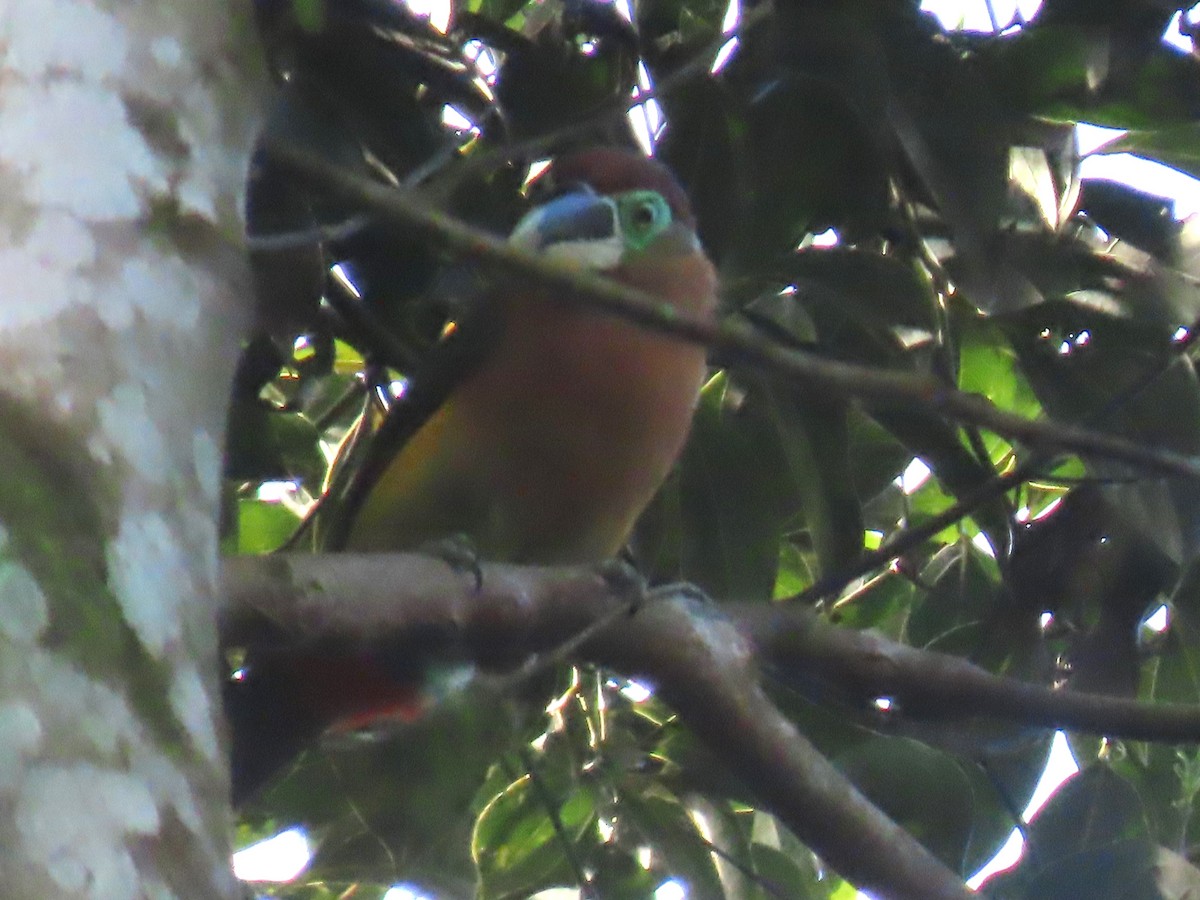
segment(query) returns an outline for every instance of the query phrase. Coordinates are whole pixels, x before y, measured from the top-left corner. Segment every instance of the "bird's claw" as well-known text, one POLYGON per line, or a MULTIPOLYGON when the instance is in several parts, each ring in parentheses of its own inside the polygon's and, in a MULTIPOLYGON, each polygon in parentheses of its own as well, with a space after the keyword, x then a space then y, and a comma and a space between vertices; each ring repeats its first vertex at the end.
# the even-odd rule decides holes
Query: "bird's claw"
POLYGON ((419 552, 437 558, 444 562, 457 574, 469 575, 472 579, 474 593, 479 593, 482 588, 483 578, 480 557, 473 541, 466 534, 456 534, 423 543, 419 548, 419 552))
POLYGON ((624 560, 613 558, 596 565, 596 572, 605 583, 610 593, 628 600, 632 613, 648 595, 647 583, 643 575, 632 565, 624 560))

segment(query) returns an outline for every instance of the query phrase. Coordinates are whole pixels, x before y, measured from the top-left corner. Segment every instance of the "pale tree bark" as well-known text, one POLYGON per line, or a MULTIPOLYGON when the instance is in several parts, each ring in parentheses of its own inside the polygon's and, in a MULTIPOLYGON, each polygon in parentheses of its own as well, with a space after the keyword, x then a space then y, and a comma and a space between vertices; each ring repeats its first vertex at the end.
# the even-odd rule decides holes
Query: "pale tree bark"
POLYGON ((227 776, 220 722, 215 627, 218 503, 224 411, 237 345, 250 314, 240 253, 242 184, 264 90, 248 1, 134 3, 76 0, 11 0, 0 5, 0 349, 0 859, 0 896, 32 898, 233 897, 238 892, 229 870, 227 776))

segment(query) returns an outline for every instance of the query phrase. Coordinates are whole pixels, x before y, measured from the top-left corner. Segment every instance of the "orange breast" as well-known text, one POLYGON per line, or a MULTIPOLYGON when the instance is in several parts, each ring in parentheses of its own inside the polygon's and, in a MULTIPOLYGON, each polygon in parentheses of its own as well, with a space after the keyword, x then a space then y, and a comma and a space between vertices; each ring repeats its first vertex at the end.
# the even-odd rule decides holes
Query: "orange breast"
MULTIPOLYGON (((673 464, 687 436, 695 401, 706 370, 706 350, 612 317, 527 296, 506 306, 504 330, 483 367, 463 384, 398 455, 367 500, 350 535, 349 550, 403 549, 454 533, 467 534, 485 559, 544 564, 600 561, 616 553, 673 464)), ((642 270, 617 273, 689 314, 710 315, 715 303, 715 274, 704 256, 679 256, 642 270)))

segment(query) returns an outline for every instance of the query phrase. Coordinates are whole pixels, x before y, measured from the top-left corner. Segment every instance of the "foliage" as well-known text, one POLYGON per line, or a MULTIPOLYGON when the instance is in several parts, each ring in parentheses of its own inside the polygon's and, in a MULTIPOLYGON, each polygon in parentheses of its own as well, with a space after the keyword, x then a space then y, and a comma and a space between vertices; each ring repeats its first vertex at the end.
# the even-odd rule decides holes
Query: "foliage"
MULTIPOLYGON (((645 64, 668 122, 658 148, 694 197, 703 241, 721 269, 725 309, 771 341, 888 370, 928 373, 1028 417, 1044 415, 1186 454, 1200 454, 1200 395, 1191 346, 1200 309, 1194 226, 1174 222, 1168 202, 1110 183, 1081 181, 1072 124, 1084 120, 1133 130, 1110 149, 1135 152, 1197 173, 1200 64, 1157 40, 1175 4, 1047 2, 1025 29, 1001 35, 948 34, 907 0, 784 3, 740 36, 737 53, 718 75, 705 74, 725 9, 710 0, 644 0, 629 25, 604 3, 460 0, 446 36, 386 0, 260 1, 260 27, 282 84, 268 134, 314 147, 358 171, 414 185, 462 219, 501 232, 522 212, 525 163, 569 143, 632 140, 622 108, 645 64), (470 133, 442 124, 447 106, 474 124, 470 133), (812 242, 829 228, 840 238, 836 248, 812 242)), ((632 552, 654 581, 689 579, 719 599, 777 600, 852 567, 864 549, 971 497, 959 522, 820 600, 832 620, 966 657, 999 674, 1152 700, 1200 701, 1197 557, 1200 486, 1092 458, 1059 457, 944 421, 935 410, 825 395, 764 379, 719 359, 678 471, 642 521, 632 552), (895 480, 916 455, 935 477, 906 495, 895 480), (1019 465, 1027 475, 1017 489, 978 496, 1019 465), (1164 603, 1172 624, 1158 635, 1143 624, 1164 603)), ((844 897, 848 889, 722 772, 658 701, 638 699, 619 678, 588 671, 543 693, 559 697, 551 720, 458 697, 392 739, 346 742, 312 754, 248 816, 305 823, 320 842, 309 879, 332 883, 416 882, 448 896, 519 897, 590 874, 600 897, 644 897, 673 876, 696 896, 844 897)), ((255 553, 281 545, 300 514, 260 496, 260 482, 298 478, 300 501, 320 493, 331 448, 351 452, 381 385, 412 373, 453 311, 454 277, 435 248, 376 223, 338 230, 356 211, 262 160, 251 175, 252 232, 326 230, 324 240, 254 250, 264 322, 275 338, 251 346, 240 368, 231 459, 230 548, 255 553), (329 273, 338 262, 359 294, 329 273)), ((873 718, 867 700, 776 674, 781 704, 864 792, 966 878, 1004 842, 1045 758, 1044 733, 998 729, 982 715, 948 730, 933 721, 873 718)), ((1000 897, 1176 896, 1200 877, 1187 861, 1200 833, 1190 810, 1197 786, 1193 749, 1072 737, 1083 770, 1031 825, 1027 863, 992 886, 1000 897)), ((312 886, 281 891, 285 896, 326 896, 312 886)))

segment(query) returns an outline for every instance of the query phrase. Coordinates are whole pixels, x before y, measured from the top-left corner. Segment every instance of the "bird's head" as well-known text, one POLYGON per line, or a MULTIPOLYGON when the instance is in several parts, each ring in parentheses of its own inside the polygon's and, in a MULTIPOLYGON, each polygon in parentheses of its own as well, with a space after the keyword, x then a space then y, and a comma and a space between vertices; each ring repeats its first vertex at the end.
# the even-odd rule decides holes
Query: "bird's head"
POLYGON ((649 263, 702 254, 688 197, 668 170, 659 163, 633 151, 613 148, 597 148, 557 158, 537 179, 535 188, 550 199, 530 211, 515 227, 509 242, 534 253, 599 272, 639 268, 649 263))

